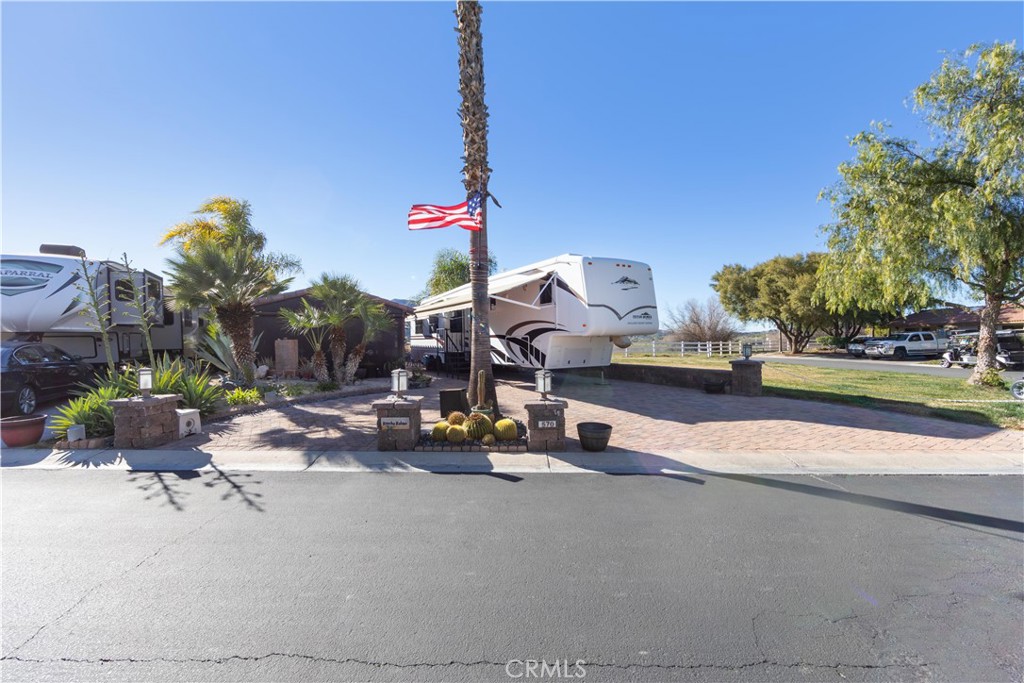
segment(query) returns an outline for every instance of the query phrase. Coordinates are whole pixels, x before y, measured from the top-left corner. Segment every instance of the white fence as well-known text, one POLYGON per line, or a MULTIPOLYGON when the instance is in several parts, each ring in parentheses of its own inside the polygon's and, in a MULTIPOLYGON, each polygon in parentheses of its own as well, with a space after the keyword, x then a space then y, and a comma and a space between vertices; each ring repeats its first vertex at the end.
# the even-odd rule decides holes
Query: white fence
MULTIPOLYGON (((697 355, 709 357, 716 356, 740 356, 744 341, 710 342, 670 342, 655 340, 648 341, 636 341, 631 347, 624 349, 615 348, 612 356, 619 355, 625 357, 669 355, 683 356, 692 355, 697 355)), ((745 340, 752 344, 754 353, 776 352, 780 351, 779 337, 775 336, 757 340, 745 340)))

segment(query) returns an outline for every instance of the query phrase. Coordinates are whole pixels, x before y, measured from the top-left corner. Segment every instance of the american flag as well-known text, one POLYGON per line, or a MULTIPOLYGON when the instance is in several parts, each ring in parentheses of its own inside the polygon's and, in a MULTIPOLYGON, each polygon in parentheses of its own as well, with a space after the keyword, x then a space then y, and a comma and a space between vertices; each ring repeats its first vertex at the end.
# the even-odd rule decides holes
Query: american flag
POLYGON ((468 201, 453 206, 425 205, 413 205, 409 212, 408 225, 410 230, 441 228, 457 225, 467 230, 476 231, 481 230, 480 217, 482 197, 480 192, 476 192, 468 201))

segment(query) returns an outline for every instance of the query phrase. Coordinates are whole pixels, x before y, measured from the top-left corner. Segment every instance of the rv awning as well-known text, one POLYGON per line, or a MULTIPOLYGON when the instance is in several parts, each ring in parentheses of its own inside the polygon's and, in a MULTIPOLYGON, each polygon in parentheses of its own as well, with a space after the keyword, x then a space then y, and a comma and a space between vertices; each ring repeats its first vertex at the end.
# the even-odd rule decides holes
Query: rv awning
MULTIPOLYGON (((419 317, 472 307, 472 298, 471 285, 467 284, 444 293, 425 299, 415 310, 415 315, 419 317)), ((534 269, 526 272, 516 272, 491 276, 488 285, 488 296, 493 297, 499 297, 505 293, 533 282, 545 279, 551 275, 551 270, 534 269)))

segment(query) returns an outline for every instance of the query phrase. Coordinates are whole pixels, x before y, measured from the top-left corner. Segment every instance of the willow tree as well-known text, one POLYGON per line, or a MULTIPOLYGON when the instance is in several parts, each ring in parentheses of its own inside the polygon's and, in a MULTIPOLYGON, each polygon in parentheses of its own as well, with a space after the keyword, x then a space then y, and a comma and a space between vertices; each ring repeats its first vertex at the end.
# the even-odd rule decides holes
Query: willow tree
POLYGON ((488 183, 491 170, 488 165, 488 112, 484 99, 484 75, 481 24, 481 8, 479 2, 459 0, 455 11, 459 46, 459 79, 462 102, 460 111, 461 115, 464 147, 464 184, 469 201, 475 193, 480 192, 480 230, 470 232, 470 279, 472 295, 472 313, 470 379, 467 395, 470 405, 492 404, 495 415, 499 414, 490 351, 488 279, 489 259, 487 240, 487 211, 488 183), (482 370, 486 375, 486 396, 479 396, 475 380, 482 370))
POLYGON ((1003 303, 1024 300, 1024 55, 1011 44, 996 44, 986 47, 975 46, 960 56, 945 60, 938 71, 914 92, 915 109, 921 113, 936 145, 927 149, 910 140, 893 137, 880 125, 853 138, 856 159, 839 166, 840 182, 822 193, 832 204, 837 220, 824 228, 830 251, 821 266, 822 289, 832 307, 842 308, 852 303, 883 310, 908 299, 918 307, 964 291, 984 301, 980 317, 979 360, 970 383, 985 383, 986 371, 995 367, 995 326, 1003 303))

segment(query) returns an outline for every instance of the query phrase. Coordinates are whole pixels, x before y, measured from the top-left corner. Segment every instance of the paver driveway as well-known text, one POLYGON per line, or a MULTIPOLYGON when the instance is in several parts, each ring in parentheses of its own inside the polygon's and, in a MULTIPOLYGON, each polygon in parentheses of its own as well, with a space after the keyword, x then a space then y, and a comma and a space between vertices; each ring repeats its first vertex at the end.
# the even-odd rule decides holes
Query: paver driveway
MULTIPOLYGON (((580 451, 573 425, 585 421, 605 422, 615 426, 609 450, 664 454, 690 450, 750 450, 795 451, 828 450, 858 451, 899 450, 998 451, 1014 453, 1024 452, 1024 436, 1022 432, 860 408, 771 397, 751 398, 727 395, 711 395, 695 390, 620 381, 600 384, 591 378, 562 376, 556 393, 570 402, 566 414, 569 451, 580 451)), ((284 406, 204 425, 205 432, 171 444, 167 448, 198 448, 205 451, 282 449, 360 451, 376 450, 375 418, 370 405, 380 394, 339 398, 317 403, 284 406)), ((503 379, 497 383, 502 410, 511 417, 526 421, 524 402, 536 398, 531 382, 503 379)), ((423 421, 425 426, 440 418, 438 389, 466 386, 463 381, 437 378, 429 389, 408 392, 424 396, 423 421)))

